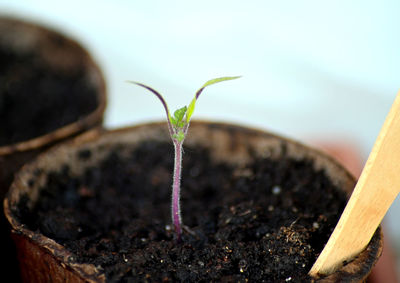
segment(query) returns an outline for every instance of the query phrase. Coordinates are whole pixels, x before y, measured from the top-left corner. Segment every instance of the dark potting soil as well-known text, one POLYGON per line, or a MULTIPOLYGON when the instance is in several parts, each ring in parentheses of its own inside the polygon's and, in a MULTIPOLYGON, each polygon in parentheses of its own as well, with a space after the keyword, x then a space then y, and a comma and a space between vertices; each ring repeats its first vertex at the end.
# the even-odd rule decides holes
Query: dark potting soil
MULTIPOLYGON (((31 229, 39 231, 63 245, 75 255, 70 261, 94 264, 102 269, 110 282, 310 282, 307 273, 329 237, 345 204, 345 198, 321 171, 315 171, 311 162, 307 160, 298 161, 285 157, 279 160, 258 159, 244 168, 235 168, 222 164, 212 164, 205 148, 186 148, 184 158, 182 194, 181 198, 183 222, 189 228, 184 231, 183 242, 179 244, 175 242, 170 223, 170 195, 172 163, 172 145, 158 142, 146 142, 132 152, 129 159, 121 158, 116 148, 99 166, 87 169, 84 175, 78 178, 70 177, 68 165, 60 172, 50 173, 48 183, 42 192, 37 206, 30 213, 21 200, 19 216, 31 229)), ((79 157, 83 159, 91 158, 92 152, 82 151, 79 157)))
MULTIPOLYGON (((95 88, 89 84, 83 65, 76 68, 70 68, 66 71, 50 66, 36 51, 26 52, 17 52, 0 44, 0 146, 7 145, 31 139, 48 133, 77 120, 95 110, 98 104, 95 88)), ((63 45, 63 39, 60 37, 58 45, 63 45)))

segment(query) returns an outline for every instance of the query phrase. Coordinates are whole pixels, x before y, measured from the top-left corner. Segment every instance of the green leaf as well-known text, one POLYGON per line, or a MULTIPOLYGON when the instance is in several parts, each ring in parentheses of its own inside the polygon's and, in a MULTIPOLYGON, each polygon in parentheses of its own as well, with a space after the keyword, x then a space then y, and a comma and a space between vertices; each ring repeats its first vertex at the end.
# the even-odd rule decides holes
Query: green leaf
POLYGON ((193 98, 191 102, 188 107, 186 114, 186 123, 189 123, 190 120, 195 108, 195 104, 197 99, 195 98, 197 97, 193 98))
POLYGON ((233 76, 229 77, 222 77, 209 80, 200 88, 204 88, 213 84, 214 84, 224 81, 236 79, 242 77, 240 76, 233 76))
POLYGON ((214 84, 225 81, 237 79, 241 77, 242 76, 231 76, 229 77, 222 77, 209 80, 196 92, 196 99, 198 98, 201 93, 204 89, 204 88, 213 84, 214 84))
POLYGON ((175 126, 177 125, 177 120, 173 117, 169 115, 169 119, 172 125, 175 126))
POLYGON ((181 131, 180 130, 177 134, 173 134, 173 135, 172 137, 180 142, 182 142, 184 140, 185 136, 185 134, 181 131))
POLYGON ((174 113, 174 117, 177 123, 181 122, 182 121, 184 116, 185 116, 187 109, 187 107, 185 106, 181 108, 176 110, 174 113))

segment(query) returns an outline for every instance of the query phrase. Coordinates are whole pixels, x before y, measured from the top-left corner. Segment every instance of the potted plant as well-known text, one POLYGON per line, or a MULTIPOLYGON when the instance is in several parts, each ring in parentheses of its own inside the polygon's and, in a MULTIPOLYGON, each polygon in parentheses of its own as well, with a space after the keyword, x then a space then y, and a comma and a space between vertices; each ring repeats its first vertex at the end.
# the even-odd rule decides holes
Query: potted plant
MULTIPOLYGON (((0 166, 0 198, 3 199, 11 183, 14 174, 23 164, 32 159, 38 154, 56 143, 86 131, 101 128, 106 103, 104 78, 101 71, 88 52, 74 40, 68 38, 57 32, 38 25, 11 18, 1 17, 0 22, 0 166)), ((16 252, 12 250, 12 244, 6 219, 3 215, 0 219, 0 235, 1 241, 3 269, 11 274, 15 274, 16 261, 11 260, 16 252)))
POLYGON ((163 123, 153 123, 104 133, 100 136, 84 140, 80 138, 51 150, 24 167, 18 174, 4 203, 6 215, 13 228, 13 236, 17 245, 23 278, 31 282, 70 280, 77 282, 126 282, 133 281, 156 282, 192 281, 209 282, 243 282, 247 281, 282 282, 335 282, 339 280, 359 282, 365 279, 381 252, 382 236, 379 229, 368 246, 357 258, 346 264, 338 271, 324 278, 310 278, 308 271, 329 237, 355 184, 354 178, 342 167, 324 154, 295 142, 266 132, 234 125, 206 122, 192 122, 189 134, 186 138, 187 129, 198 95, 205 86, 228 78, 208 81, 196 95, 193 103, 171 115, 162 96, 152 89, 142 84, 160 98, 167 112, 168 127, 163 123), (174 167, 174 155, 171 151, 171 136, 174 143, 185 140, 185 155, 182 174, 182 219, 176 216, 177 195, 173 195, 171 206, 170 172, 175 171, 173 189, 179 180, 179 155, 174 167), (171 225, 170 217, 171 207, 173 220, 171 225))

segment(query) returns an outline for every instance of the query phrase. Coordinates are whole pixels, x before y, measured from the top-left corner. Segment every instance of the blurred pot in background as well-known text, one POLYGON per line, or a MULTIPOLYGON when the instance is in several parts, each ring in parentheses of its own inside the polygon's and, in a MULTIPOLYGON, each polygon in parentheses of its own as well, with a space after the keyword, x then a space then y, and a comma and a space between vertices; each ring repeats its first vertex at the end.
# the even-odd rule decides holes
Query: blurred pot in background
MULTIPOLYGON (((37 25, 6 17, 1 17, 0 22, 0 198, 3 199, 12 181, 14 173, 26 162, 56 143, 89 130, 101 129, 106 102, 106 91, 104 79, 101 71, 88 52, 76 42, 56 32, 37 25)), ((0 233, 3 264, 2 269, 14 276, 16 271, 15 256, 9 236, 9 231, 5 218, 1 214, 0 227, 0 233)))

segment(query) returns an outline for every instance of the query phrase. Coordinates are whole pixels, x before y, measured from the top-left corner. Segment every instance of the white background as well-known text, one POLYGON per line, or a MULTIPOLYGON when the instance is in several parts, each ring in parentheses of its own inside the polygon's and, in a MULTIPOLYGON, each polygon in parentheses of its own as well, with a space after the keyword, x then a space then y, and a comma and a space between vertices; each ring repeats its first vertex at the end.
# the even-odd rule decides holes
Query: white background
MULTIPOLYGON (((164 94, 172 110, 189 103, 195 91, 208 79, 228 75, 242 75, 242 79, 213 86, 204 91, 198 103, 194 117, 234 122, 266 129, 307 142, 313 139, 348 141, 357 146, 365 160, 373 144, 391 104, 400 88, 400 1, 251 1, 219 0, 185 1, 71 0, 65 1, 43 0, 0 0, 0 13, 34 20, 60 30, 81 42, 94 56, 103 70, 108 84, 109 98, 106 122, 107 127, 119 127, 145 121, 164 119, 164 113, 158 101, 142 89, 125 83, 126 80, 136 80, 152 86, 164 94)), ((400 241, 400 202, 398 198, 385 220, 393 238, 400 241)))

